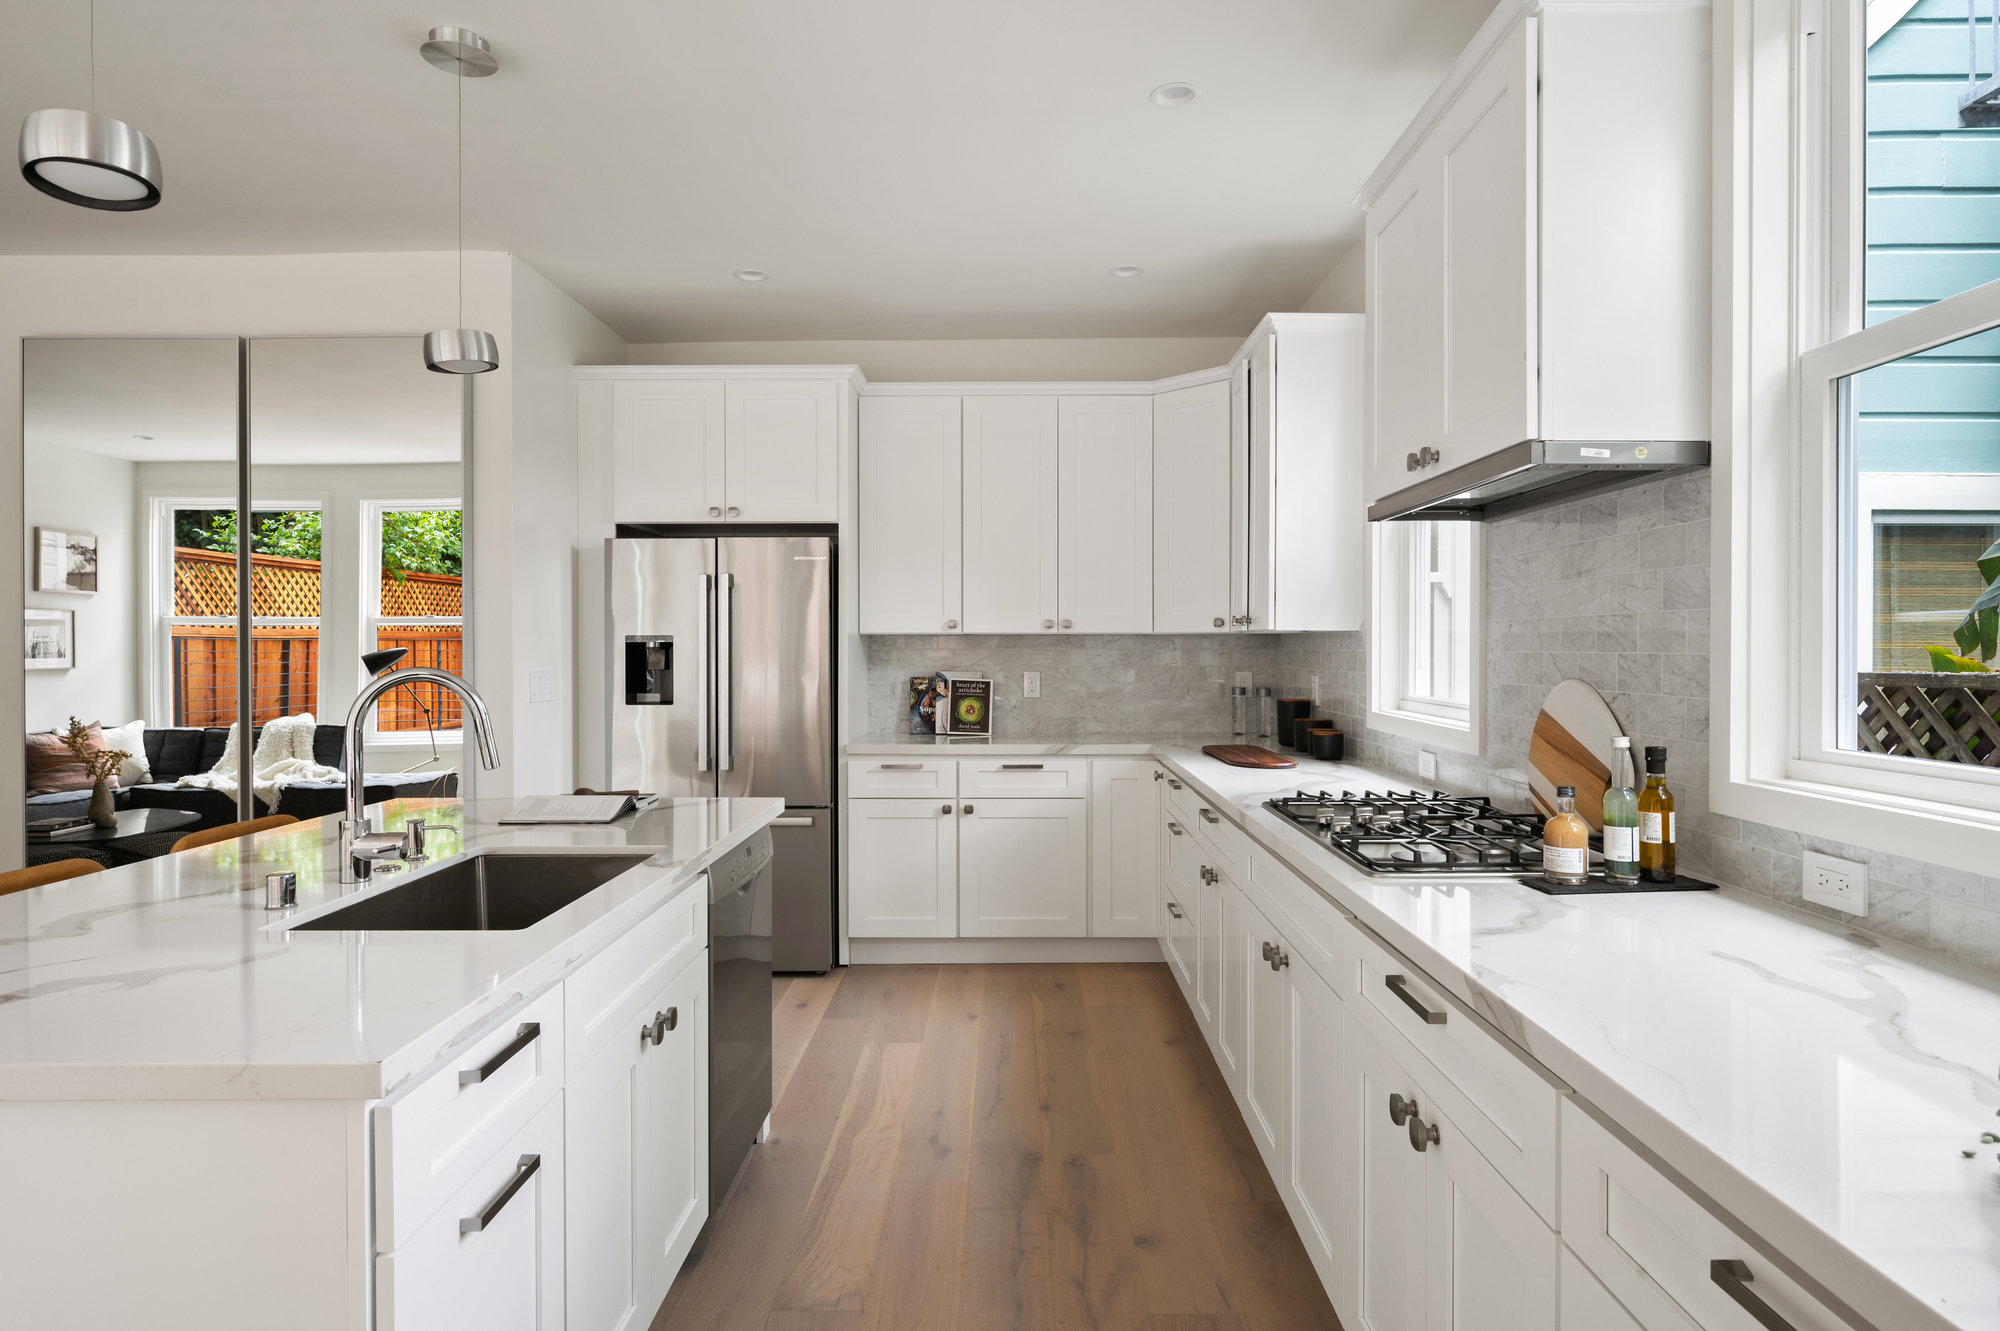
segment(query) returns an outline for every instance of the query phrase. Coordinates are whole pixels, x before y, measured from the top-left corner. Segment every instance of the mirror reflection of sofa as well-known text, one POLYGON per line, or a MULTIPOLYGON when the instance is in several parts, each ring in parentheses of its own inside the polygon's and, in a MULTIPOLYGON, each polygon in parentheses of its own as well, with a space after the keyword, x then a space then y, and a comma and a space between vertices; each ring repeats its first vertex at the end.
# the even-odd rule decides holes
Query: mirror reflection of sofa
MULTIPOLYGON (((224 754, 229 733, 227 727, 145 728, 143 746, 151 780, 112 792, 117 809, 159 807, 185 810, 199 814, 199 821, 178 829, 175 836, 239 820, 234 792, 176 785, 180 777, 209 773, 224 754)), ((411 773, 367 773, 363 796, 368 805, 399 797, 455 796, 459 789, 457 772, 422 771, 411 773)), ((303 819, 340 814, 344 805, 344 785, 336 781, 289 784, 281 789, 276 810, 255 798, 253 818, 279 811, 303 819)), ((85 815, 90 801, 91 788, 36 792, 37 775, 30 763, 26 821, 85 815)), ((343 766, 345 728, 324 723, 314 728, 313 745, 314 762, 335 768, 343 766)), ((253 729, 252 744, 262 733, 262 726, 253 729)))

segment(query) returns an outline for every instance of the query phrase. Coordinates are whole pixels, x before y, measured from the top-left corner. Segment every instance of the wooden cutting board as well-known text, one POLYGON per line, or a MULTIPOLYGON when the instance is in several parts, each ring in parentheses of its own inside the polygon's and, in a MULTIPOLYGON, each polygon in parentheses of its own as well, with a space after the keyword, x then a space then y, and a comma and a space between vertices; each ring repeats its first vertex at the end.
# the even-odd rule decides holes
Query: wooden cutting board
POLYGON ((1576 811, 1594 831, 1602 831, 1602 802, 1611 778, 1611 739, 1623 733, 1617 719, 1595 689, 1584 681, 1569 678, 1554 687, 1537 719, 1530 740, 1531 794, 1536 808, 1545 814, 1555 813, 1556 786, 1568 785, 1576 787, 1576 811))
POLYGON ((1203 746, 1202 752, 1228 765, 1245 768, 1264 769, 1282 769, 1296 767, 1296 762, 1272 751, 1253 745, 1230 744, 1203 746))

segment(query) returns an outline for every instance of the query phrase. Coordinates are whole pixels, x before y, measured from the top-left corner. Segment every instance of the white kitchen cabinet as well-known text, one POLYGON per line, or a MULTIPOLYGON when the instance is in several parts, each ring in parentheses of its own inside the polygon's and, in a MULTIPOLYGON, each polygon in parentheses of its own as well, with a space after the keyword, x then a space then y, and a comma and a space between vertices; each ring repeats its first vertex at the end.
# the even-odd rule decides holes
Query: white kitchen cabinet
POLYGON ((1306 965, 1295 964, 1283 969, 1290 982, 1288 1073, 1291 1099, 1286 1118, 1289 1128, 1285 1190, 1296 1229, 1323 1284, 1344 1305, 1347 1301, 1351 1236, 1347 1165, 1350 1149, 1343 1079, 1346 1025, 1341 1001, 1327 982, 1306 965))
POLYGON ((1361 315, 1329 314, 1268 315, 1241 350, 1240 434, 1247 487, 1242 505, 1245 539, 1242 627, 1251 630, 1326 631, 1359 629, 1364 615, 1363 567, 1365 522, 1362 483, 1362 372, 1365 320, 1361 315))
POLYGON ((1226 632, 1232 630, 1232 608, 1233 494, 1242 487, 1232 485, 1229 381, 1216 380, 1158 394, 1153 399, 1154 431, 1152 505, 1153 631, 1164 633, 1226 632))
POLYGON ((380 1331, 417 1331, 437 1327, 474 1326, 502 1331, 564 1331, 564 1108, 561 1094, 553 1092, 537 1115, 481 1164, 437 1212, 392 1252, 376 1258, 376 1324, 380 1331))
POLYGON ((1369 401, 1367 497, 1371 501, 1529 440, 1589 442, 1707 439, 1710 257, 1709 7, 1697 3, 1640 6, 1500 7, 1475 38, 1431 101, 1364 187, 1369 401), (1647 51, 1649 94, 1640 107, 1617 74, 1617 52, 1647 51))
POLYGON ((1195 941, 1195 1011, 1206 1037, 1213 1042, 1220 1018, 1220 988, 1222 969, 1222 897, 1235 888, 1211 865, 1203 864, 1201 878, 1192 886, 1195 941))
POLYGON ((1064 631, 1104 633, 1145 633, 1153 630, 1153 490, 1153 401, 1145 395, 1062 396, 1058 402, 1058 628, 1064 631))
POLYGON ((848 809, 850 935, 857 937, 955 937, 959 931, 959 817, 956 804, 948 799, 909 798, 905 799, 850 799, 848 809))
POLYGON ((1558 1299, 1557 1236, 1443 1114, 1426 1103, 1420 1117, 1437 1131, 1437 1140, 1421 1154, 1428 1172, 1425 1208, 1427 1264, 1426 1319, 1427 1331, 1478 1331, 1497 1326, 1516 1331, 1555 1331, 1558 1299))
POLYGON ((1349 1188, 1354 1274, 1338 1310, 1350 1331, 1423 1331, 1426 1327, 1426 1155, 1412 1149, 1407 1122, 1397 1123, 1390 1105, 1413 1099, 1424 1109, 1413 1078, 1351 1018, 1346 1027, 1344 1106, 1355 1141, 1352 1178, 1349 1188))
POLYGON ((1218 987, 1218 1006, 1213 1047, 1214 1056, 1232 1092, 1241 1099, 1244 1091, 1245 1052, 1247 1048, 1250 969, 1253 959, 1249 922, 1252 912, 1241 890, 1232 885, 1220 894, 1220 961, 1218 987))
POLYGON ((1559 1251, 1559 1319, 1564 1331, 1647 1331, 1589 1271, 1565 1242, 1559 1251))
POLYGON ((1169 875, 1162 898, 1160 943, 1164 955, 1191 1008, 1194 1002, 1194 983, 1193 960, 1195 952, 1195 937, 1192 914, 1180 901, 1182 894, 1193 895, 1187 885, 1169 875))
POLYGON ((572 1331, 621 1331, 648 1326, 707 1215, 707 957, 705 951, 688 958, 671 977, 630 996, 616 1012, 621 1033, 572 1078, 566 1089, 567 1211, 567 1327, 572 1331))
POLYGON ((1015 634, 1059 631, 1059 450, 1058 399, 1047 396, 981 396, 962 399, 963 619, 966 632, 1015 634))
POLYGON ((859 454, 859 631, 865 634, 938 634, 962 632, 961 410, 959 397, 868 396, 861 400, 859 454))
POLYGON ((836 522, 839 517, 838 468, 838 426, 839 384, 832 379, 728 379, 725 394, 725 519, 746 522, 836 522))
POLYGON ((1245 1119, 1274 1178, 1284 1179, 1288 1173, 1291 1050, 1289 951, 1283 936, 1248 898, 1243 899, 1252 951, 1249 978, 1246 986, 1244 1104, 1245 1119))
POLYGON ((1159 844, 1163 783, 1159 778, 1161 769, 1149 760, 1096 759, 1091 765, 1089 810, 1091 853, 1090 876, 1091 934, 1098 937, 1146 937, 1155 934, 1163 864, 1159 844))
POLYGON ((1088 802, 1080 799, 988 798, 961 804, 958 825, 959 934, 963 937, 1079 937, 1087 934, 1088 802))
POLYGON ((719 379, 668 378, 657 380, 619 380, 612 385, 613 474, 612 507, 614 521, 622 523, 685 523, 723 520, 726 506, 725 383, 719 379))

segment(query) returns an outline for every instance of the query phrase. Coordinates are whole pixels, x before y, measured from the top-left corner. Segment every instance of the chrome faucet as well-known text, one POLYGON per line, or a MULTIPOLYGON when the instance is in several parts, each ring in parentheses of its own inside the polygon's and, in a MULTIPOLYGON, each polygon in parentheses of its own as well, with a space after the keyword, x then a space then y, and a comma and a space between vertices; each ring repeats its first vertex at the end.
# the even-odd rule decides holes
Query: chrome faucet
POLYGON ((363 726, 368 712, 382 695, 405 684, 433 683, 459 695, 479 748, 482 766, 490 770, 500 767, 487 708, 479 694, 461 676, 434 668, 412 667, 383 672, 368 683, 354 702, 347 719, 344 749, 345 815, 340 824, 340 882, 357 884, 368 877, 372 859, 402 852, 403 838, 387 833, 375 833, 364 810, 363 726))

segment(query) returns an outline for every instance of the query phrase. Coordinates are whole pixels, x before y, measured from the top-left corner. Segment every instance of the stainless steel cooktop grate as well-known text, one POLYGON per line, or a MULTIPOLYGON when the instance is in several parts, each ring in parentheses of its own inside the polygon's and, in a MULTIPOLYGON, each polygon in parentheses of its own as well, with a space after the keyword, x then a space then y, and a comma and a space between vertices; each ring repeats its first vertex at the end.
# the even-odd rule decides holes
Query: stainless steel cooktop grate
POLYGON ((1371 873, 1519 875, 1539 872, 1542 864, 1542 818, 1495 808, 1487 798, 1412 791, 1352 794, 1300 793, 1267 801, 1266 807, 1298 824, 1354 864, 1371 873))

